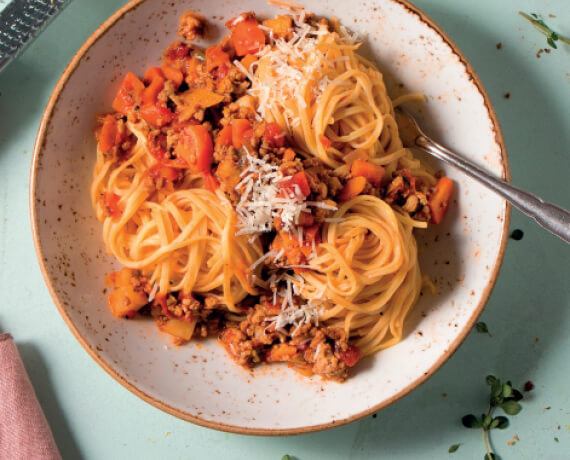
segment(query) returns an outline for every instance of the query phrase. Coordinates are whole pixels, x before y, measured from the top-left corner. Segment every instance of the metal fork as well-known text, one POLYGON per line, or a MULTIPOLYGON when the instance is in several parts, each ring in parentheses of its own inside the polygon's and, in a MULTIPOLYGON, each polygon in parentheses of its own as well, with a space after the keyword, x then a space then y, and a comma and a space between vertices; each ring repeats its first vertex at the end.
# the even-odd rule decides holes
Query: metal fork
POLYGON ((404 109, 396 108, 395 114, 404 146, 410 148, 417 148, 455 167, 486 186, 495 192, 532 218, 539 224, 566 242, 570 244, 570 213, 566 210, 553 204, 546 202, 542 199, 486 172, 460 155, 446 148, 427 136, 420 128, 415 119, 404 109))

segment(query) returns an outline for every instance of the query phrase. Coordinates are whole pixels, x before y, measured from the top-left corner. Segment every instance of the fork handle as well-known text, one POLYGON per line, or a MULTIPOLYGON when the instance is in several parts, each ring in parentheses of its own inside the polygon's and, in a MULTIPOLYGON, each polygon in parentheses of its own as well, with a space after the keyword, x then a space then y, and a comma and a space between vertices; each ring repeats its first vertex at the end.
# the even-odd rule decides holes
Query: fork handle
POLYGON ((479 167, 462 157, 423 135, 419 135, 415 141, 417 147, 457 168, 485 185, 504 198, 523 212, 534 219, 540 225, 565 241, 570 244, 570 214, 567 210, 548 202, 530 193, 520 189, 501 179, 495 177, 487 173, 479 167))

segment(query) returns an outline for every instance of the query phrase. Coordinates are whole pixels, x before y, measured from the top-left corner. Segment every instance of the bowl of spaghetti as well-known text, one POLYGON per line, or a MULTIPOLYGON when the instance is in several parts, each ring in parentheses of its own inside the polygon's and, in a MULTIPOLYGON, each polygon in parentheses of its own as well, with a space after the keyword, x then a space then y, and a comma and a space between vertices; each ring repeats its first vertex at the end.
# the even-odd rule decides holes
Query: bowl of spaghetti
POLYGON ((244 1, 230 4, 134 0, 108 19, 79 50, 59 81, 44 113, 34 151, 30 195, 33 231, 42 272, 59 312, 85 349, 117 381, 149 403, 183 419, 217 429, 254 434, 287 434, 320 430, 355 420, 385 407, 419 386, 449 358, 472 328, 491 293, 503 255, 510 211, 506 203, 475 183, 402 146, 393 108, 405 104, 417 113, 427 131, 501 177, 509 178, 501 132, 487 94, 465 57, 430 19, 404 0, 381 0, 372 7, 306 2, 302 6, 280 2, 244 1))

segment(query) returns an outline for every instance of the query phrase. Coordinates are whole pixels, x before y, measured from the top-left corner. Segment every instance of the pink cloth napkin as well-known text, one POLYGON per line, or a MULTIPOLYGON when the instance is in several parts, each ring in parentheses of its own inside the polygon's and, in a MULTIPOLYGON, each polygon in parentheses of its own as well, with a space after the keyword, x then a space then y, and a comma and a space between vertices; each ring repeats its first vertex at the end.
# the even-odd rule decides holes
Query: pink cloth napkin
POLYGON ((60 460, 61 456, 54 441, 50 428, 39 404, 32 386, 22 362, 17 349, 10 334, 0 334, 0 459, 4 460, 60 460))

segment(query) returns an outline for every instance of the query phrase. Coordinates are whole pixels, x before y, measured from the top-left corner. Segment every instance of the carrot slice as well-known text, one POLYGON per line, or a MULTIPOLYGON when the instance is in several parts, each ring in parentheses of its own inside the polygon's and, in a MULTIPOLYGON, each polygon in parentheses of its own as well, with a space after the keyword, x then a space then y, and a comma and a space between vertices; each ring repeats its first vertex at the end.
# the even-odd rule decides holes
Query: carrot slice
POLYGON ((183 76, 182 72, 178 69, 169 66, 165 64, 160 68, 165 78, 175 83, 176 87, 178 87, 182 84, 183 80, 183 76))
POLYGON ((365 177, 360 176, 354 177, 348 180, 340 194, 338 196, 339 201, 344 202, 349 200, 357 196, 364 191, 365 186, 366 188, 367 181, 365 177))
POLYGON ((243 56, 258 52, 265 43, 265 34, 259 27, 256 19, 251 18, 242 21, 236 24, 232 32, 232 40, 237 56, 243 56))
POLYGON ((242 147, 244 140, 251 136, 253 134, 252 127, 249 121, 245 119, 234 119, 232 123, 232 140, 234 148, 238 149, 242 147))
POLYGON ((357 159, 352 163, 351 172, 352 177, 363 177, 374 186, 379 186, 385 171, 383 167, 370 162, 357 159))
POLYGON ((112 104, 113 109, 126 115, 127 115, 139 101, 141 92, 144 90, 144 84, 132 72, 128 72, 123 80, 115 98, 112 104))
POLYGON ((232 127, 230 123, 220 130, 216 138, 216 146, 220 145, 227 146, 231 146, 232 144, 232 127))
POLYGON ((431 213, 431 222, 435 224, 441 223, 448 209, 451 196, 453 189, 453 181, 446 177, 441 177, 436 185, 435 189, 428 202, 431 213))
POLYGON ((112 115, 107 115, 104 120, 99 136, 99 146, 100 150, 104 153, 108 153, 112 149, 116 142, 118 134, 117 123, 116 118, 112 115))
POLYGON ((156 104, 157 99, 159 94, 162 90, 164 86, 164 78, 161 76, 156 76, 149 85, 142 91, 141 100, 143 104, 156 104))
POLYGON ((148 85, 149 84, 156 78, 158 77, 162 78, 164 77, 163 73, 161 69, 157 67, 150 67, 145 73, 143 77, 143 82, 148 85))

